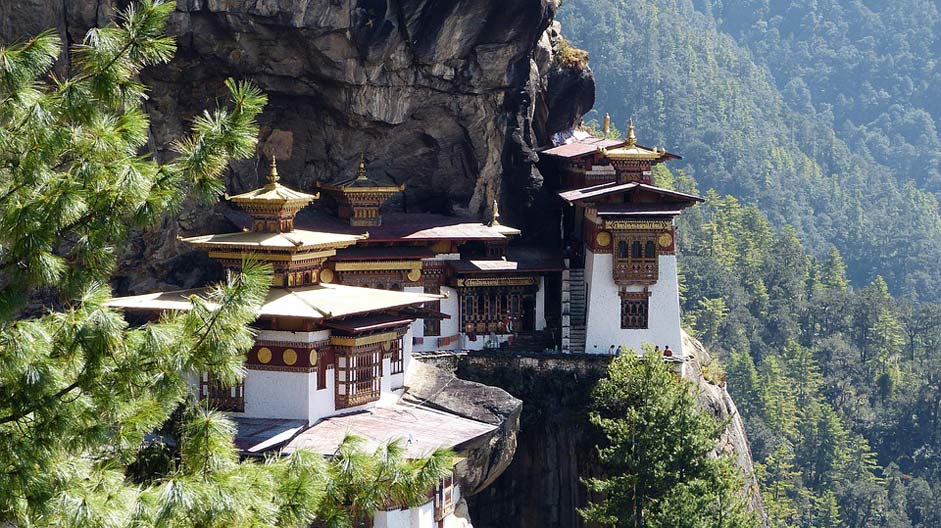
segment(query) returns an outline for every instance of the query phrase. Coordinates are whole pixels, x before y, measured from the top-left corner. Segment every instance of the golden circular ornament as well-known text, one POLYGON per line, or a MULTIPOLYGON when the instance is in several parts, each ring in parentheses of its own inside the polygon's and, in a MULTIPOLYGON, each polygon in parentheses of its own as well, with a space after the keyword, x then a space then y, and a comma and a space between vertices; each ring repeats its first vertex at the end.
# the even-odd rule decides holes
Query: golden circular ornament
POLYGON ((318 357, 318 353, 316 349, 311 349, 309 356, 309 364, 314 367, 317 363, 318 357))
POLYGON ((415 282, 421 279, 422 274, 420 269, 413 269, 408 272, 407 277, 411 282, 415 282))
POLYGON ((327 283, 332 283, 334 277, 334 271, 328 268, 320 270, 320 282, 327 283))
POLYGON ((272 353, 270 349, 266 347, 261 347, 257 352, 257 358, 260 364, 266 364, 270 362, 272 358, 272 353))
POLYGON ((596 243, 601 247, 607 247, 611 242, 611 235, 607 232, 603 231, 596 234, 596 243))
POLYGON ((673 238, 672 234, 668 233, 663 233, 659 235, 657 240, 660 247, 666 248, 671 246, 673 243, 673 238))
POLYGON ((297 352, 293 349, 289 348, 283 351, 282 358, 285 365, 291 366, 295 364, 297 360, 297 352))

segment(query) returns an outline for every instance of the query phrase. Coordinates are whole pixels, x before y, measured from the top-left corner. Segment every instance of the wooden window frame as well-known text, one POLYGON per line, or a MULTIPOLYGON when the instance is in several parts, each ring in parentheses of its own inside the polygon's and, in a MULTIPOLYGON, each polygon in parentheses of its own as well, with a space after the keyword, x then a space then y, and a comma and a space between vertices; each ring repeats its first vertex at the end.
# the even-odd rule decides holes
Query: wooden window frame
POLYGON ((210 406, 220 411, 233 412, 244 412, 245 399, 244 394, 244 379, 237 384, 231 387, 225 387, 208 372, 204 372, 200 377, 199 390, 199 400, 208 402, 210 406))
POLYGON ((615 236, 613 273, 616 284, 649 284, 656 283, 659 279, 659 248, 657 242, 658 233, 648 233, 617 233, 615 236))
POLYGON ((620 328, 633 330, 644 329, 649 329, 649 300, 650 294, 647 290, 643 292, 621 292, 620 297, 620 328))
POLYGON ((383 351, 380 343, 351 347, 335 347, 335 403, 337 409, 353 407, 376 401, 380 398, 383 372, 383 351))

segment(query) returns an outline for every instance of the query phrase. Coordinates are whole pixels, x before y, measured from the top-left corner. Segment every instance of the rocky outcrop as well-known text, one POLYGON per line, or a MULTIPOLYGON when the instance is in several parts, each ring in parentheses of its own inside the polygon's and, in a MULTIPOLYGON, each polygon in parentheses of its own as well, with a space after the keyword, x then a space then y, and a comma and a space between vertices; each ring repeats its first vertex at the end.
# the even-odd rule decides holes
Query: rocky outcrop
MULTIPOLYGON (((601 439, 588 421, 587 411, 593 386, 603 376, 610 357, 601 355, 512 355, 501 353, 475 353, 461 359, 457 372, 459 377, 503 388, 524 402, 516 456, 504 473, 493 485, 468 500, 476 528, 565 528, 585 526, 576 510, 588 503, 587 493, 580 479, 598 473, 595 446, 601 439)), ((687 337, 684 341, 685 351, 694 356, 687 371, 687 377, 696 384, 702 406, 720 420, 731 420, 717 444, 715 453, 732 453, 748 480, 744 493, 748 496, 751 506, 764 518, 763 506, 754 479, 750 449, 741 418, 724 386, 715 384, 704 377, 702 366, 709 363, 708 354, 699 342, 687 337)))
POLYGON ((452 368, 437 362, 416 360, 411 364, 406 382, 407 390, 403 396, 404 401, 447 412, 466 418, 497 426, 496 430, 489 435, 478 439, 461 449, 462 461, 456 469, 462 492, 466 496, 478 493, 493 483, 510 464, 516 451, 522 402, 501 389, 457 378, 452 368))
POLYGON ((715 455, 727 454, 735 457, 736 462, 746 476, 746 493, 752 509, 760 514, 766 526, 768 522, 754 473, 754 465, 744 423, 723 381, 710 381, 704 373, 713 360, 701 342, 684 333, 684 352, 692 358, 689 365, 689 377, 697 385, 700 404, 720 421, 729 421, 719 440, 716 449, 715 455))
MULTIPOLYGON (((229 77, 252 80, 268 93, 270 102, 261 119, 260 154, 278 156, 284 182, 308 190, 315 181, 353 174, 359 155, 365 151, 371 174, 383 180, 408 184, 405 193, 388 205, 403 210, 485 215, 493 197, 501 197, 505 219, 522 227, 534 217, 526 210, 541 190, 542 178, 535 166, 535 148, 546 144, 552 133, 573 126, 593 104, 594 86, 590 71, 561 64, 555 52, 560 40, 558 23, 552 22, 558 0, 458 0, 443 2, 426 0, 179 0, 169 28, 180 46, 172 63, 146 71, 143 80, 151 87, 152 145, 162 155, 171 141, 185 131, 192 116, 211 106, 223 95, 223 81, 229 77)), ((176 241, 177 234, 191 234, 224 225, 218 212, 190 208, 180 221, 170 221, 128 248, 124 287, 137 291, 160 286, 153 278, 186 287, 219 270, 184 271, 207 263, 191 261, 186 247, 176 241)), ((79 42, 89 27, 106 23, 114 12, 114 2, 126 5, 127 0, 26 0, 0 3, 0 42, 55 27, 67 42, 79 42)), ((232 164, 227 183, 230 192, 244 191, 260 182, 265 164, 256 159, 232 164)), ((60 70, 68 68, 64 54, 60 70)))

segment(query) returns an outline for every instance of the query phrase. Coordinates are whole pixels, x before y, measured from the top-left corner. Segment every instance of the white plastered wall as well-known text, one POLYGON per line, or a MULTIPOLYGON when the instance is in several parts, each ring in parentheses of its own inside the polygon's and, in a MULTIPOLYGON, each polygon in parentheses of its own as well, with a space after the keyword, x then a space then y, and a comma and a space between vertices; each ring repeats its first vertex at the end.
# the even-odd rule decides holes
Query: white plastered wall
MULTIPOLYGON (((619 289, 613 278, 613 256, 609 254, 596 254, 586 249, 585 275, 588 286, 586 321, 586 353, 608 354, 611 346, 624 346, 640 352, 643 342, 663 347, 668 346, 678 355, 682 353, 682 335, 681 331, 676 259, 675 255, 659 255, 659 281, 650 287, 648 329, 620 329, 620 302, 619 289)), ((630 286, 627 291, 643 291, 642 286, 630 286)))
MULTIPOLYGON (((317 391, 317 372, 284 371, 247 369, 244 385, 245 412, 239 414, 245 417, 303 419, 311 423, 334 411, 332 371, 328 371, 327 389, 317 391)), ((306 332, 263 330, 257 336, 257 341, 266 341, 296 343, 318 343, 328 340, 330 335, 329 330, 306 332)))

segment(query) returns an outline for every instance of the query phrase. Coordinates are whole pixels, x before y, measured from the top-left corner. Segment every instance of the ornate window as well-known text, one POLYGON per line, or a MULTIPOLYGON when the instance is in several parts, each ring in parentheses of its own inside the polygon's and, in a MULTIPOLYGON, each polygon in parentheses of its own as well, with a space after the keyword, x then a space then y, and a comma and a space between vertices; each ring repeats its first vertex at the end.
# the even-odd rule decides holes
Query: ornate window
POLYGON ((356 406, 371 402, 379 399, 381 391, 382 365, 383 352, 379 343, 350 347, 336 347, 336 365, 335 369, 336 383, 336 409, 356 406))
POLYGON ((649 292, 643 292, 635 293, 621 292, 621 329, 648 329, 649 301, 649 292))
POLYGON ((468 288, 461 291, 462 312, 461 316, 463 331, 467 333, 497 333, 506 334, 532 330, 524 326, 534 319, 534 302, 525 303, 526 299, 534 299, 535 292, 534 288, 520 287, 483 287, 481 288, 468 288))
POLYGON ((618 233, 617 238, 617 250, 614 256, 614 279, 617 284, 653 284, 659 279, 658 253, 656 239, 657 233, 618 233))
POLYGON ((199 400, 207 400, 210 406, 221 411, 238 412, 244 412, 244 382, 240 382, 232 387, 224 387, 211 373, 203 373, 200 378, 199 389, 199 400))

